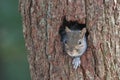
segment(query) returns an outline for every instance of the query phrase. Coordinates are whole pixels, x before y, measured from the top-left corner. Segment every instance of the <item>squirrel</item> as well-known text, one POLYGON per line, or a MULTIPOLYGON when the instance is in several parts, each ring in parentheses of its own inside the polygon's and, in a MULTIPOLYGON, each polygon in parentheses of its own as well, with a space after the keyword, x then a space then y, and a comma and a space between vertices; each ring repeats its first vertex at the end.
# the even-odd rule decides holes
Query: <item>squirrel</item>
POLYGON ((73 58, 72 65, 73 63, 73 67, 75 70, 80 66, 81 62, 80 58, 85 52, 87 48, 87 43, 85 33, 86 35, 86 28, 84 28, 81 30, 73 30, 69 29, 66 25, 65 30, 63 33, 64 37, 63 35, 62 39, 63 37, 62 41, 64 45, 65 51, 67 54, 73 58))

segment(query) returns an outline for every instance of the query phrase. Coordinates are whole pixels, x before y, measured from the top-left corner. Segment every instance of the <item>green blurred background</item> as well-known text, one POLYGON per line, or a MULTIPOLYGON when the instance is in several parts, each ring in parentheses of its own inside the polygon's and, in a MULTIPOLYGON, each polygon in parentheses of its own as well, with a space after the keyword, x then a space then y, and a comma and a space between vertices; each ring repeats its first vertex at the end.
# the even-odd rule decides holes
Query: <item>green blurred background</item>
POLYGON ((22 19, 20 13, 18 11, 18 0, 0 0, 0 80, 30 80, 29 66, 28 65, 27 59, 27 55, 24 44, 24 40, 22 30, 22 19))

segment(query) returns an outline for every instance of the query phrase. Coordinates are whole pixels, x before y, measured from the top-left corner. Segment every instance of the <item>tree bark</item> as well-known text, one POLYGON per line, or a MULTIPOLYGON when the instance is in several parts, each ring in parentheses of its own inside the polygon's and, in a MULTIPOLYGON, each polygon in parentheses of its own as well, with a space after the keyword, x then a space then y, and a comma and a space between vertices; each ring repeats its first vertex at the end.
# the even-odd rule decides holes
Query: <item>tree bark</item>
POLYGON ((23 31, 25 40, 25 44, 27 48, 28 52, 28 59, 30 67, 30 71, 32 80, 120 80, 120 0, 19 0, 19 6, 20 10, 23 20, 23 31), (86 24, 89 33, 88 40, 88 47, 86 52, 81 58, 82 63, 80 67, 76 70, 73 69, 71 61, 72 61, 72 58, 64 53, 62 49, 62 45, 60 40, 59 29, 63 21, 63 16, 66 16, 67 21, 77 21, 80 23, 86 24))

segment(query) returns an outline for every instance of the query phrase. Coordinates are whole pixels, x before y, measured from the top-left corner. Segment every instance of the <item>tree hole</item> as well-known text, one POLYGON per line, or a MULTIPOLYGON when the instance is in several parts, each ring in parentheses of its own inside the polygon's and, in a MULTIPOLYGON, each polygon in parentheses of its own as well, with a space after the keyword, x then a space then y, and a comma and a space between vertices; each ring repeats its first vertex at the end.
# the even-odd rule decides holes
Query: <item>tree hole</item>
MULTIPOLYGON (((83 30, 81 29, 86 28, 86 24, 77 23, 79 22, 77 21, 67 21, 65 17, 64 16, 61 26, 60 24, 59 33, 61 38, 60 38, 62 43, 63 43, 63 52, 65 52, 65 45, 64 44, 66 44, 67 38, 66 30, 65 30, 67 26, 71 31, 76 31, 74 30, 78 31, 83 30)), ((85 34, 86 39, 88 40, 88 36, 89 34, 87 29, 85 30, 87 30, 85 34)))
MULTIPOLYGON (((86 24, 77 23, 79 22, 77 21, 67 21, 65 17, 64 17, 61 25, 59 29, 59 33, 61 38, 61 41, 64 42, 64 37, 67 37, 65 36, 66 34, 65 28, 67 27, 71 30, 75 31, 76 30, 83 30, 81 29, 86 28, 86 24)), ((86 37, 87 38, 89 34, 88 29, 85 35, 86 37)))

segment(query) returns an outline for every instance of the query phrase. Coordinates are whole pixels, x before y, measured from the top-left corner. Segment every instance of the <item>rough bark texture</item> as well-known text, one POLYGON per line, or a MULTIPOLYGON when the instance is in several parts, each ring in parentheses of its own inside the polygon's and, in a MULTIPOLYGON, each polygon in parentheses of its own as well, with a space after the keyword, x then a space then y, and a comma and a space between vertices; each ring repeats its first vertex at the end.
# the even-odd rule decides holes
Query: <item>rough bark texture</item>
POLYGON ((29 52, 28 53, 28 59, 30 66, 31 76, 32 80, 120 80, 120 0, 19 0, 19 4, 21 15, 22 13, 23 21, 23 27, 24 37, 26 42, 26 46, 29 52), (83 23, 87 24, 87 28, 89 32, 88 43, 88 48, 86 52, 82 57, 82 63, 80 67, 76 70, 73 69, 71 64, 72 58, 65 54, 62 50, 62 46, 60 41, 59 30, 61 23, 62 25, 63 16, 66 16, 67 21, 78 21, 79 23, 83 23))

